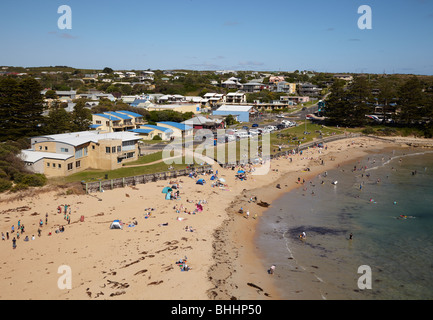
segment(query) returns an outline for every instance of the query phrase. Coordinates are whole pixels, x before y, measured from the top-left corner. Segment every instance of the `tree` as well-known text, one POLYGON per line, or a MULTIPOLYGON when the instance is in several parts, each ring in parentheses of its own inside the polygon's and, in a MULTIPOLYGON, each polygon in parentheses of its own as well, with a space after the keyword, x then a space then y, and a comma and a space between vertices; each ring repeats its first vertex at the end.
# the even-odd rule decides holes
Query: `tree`
POLYGON ((399 119, 402 124, 411 124, 421 119, 423 115, 424 107, 424 95, 422 89, 423 89, 420 80, 415 76, 413 76, 402 84, 402 85, 399 89, 399 98, 398 102, 400 109, 399 119))
POLYGON ((331 87, 331 93, 326 102, 326 117, 328 117, 328 121, 332 123, 347 126, 360 126, 366 124, 366 119, 365 115, 368 114, 372 107, 371 100, 371 90, 368 81, 363 77, 357 77, 348 88, 344 88, 345 82, 342 80, 336 80, 331 87))
POLYGON ((48 90, 45 94, 45 98, 48 99, 57 99, 58 97, 55 90, 48 90))
POLYGON ((110 67, 105 67, 102 72, 105 73, 109 74, 113 73, 113 69, 109 68, 110 67))
POLYGON ((24 137, 34 136, 40 133, 43 125, 43 98, 41 94, 42 87, 35 79, 25 79, 20 82, 10 78, 5 78, 0 80, 0 116, 1 120, 0 127, 0 141, 12 140, 24 137))
POLYGON ((344 81, 340 80, 335 80, 330 89, 331 93, 326 100, 325 115, 328 121, 332 124, 344 124, 347 120, 348 116, 344 86, 344 81))
POLYGON ((75 131, 84 131, 88 130, 90 125, 92 122, 92 114, 90 110, 85 107, 85 99, 79 99, 76 103, 74 110, 72 113, 72 130, 75 131))
POLYGON ((71 114, 66 111, 59 103, 55 103, 55 104, 51 109, 46 119, 46 123, 45 130, 46 134, 56 134, 68 132, 72 131, 73 125, 72 118, 71 114))
POLYGON ((369 83, 365 77, 356 77, 352 83, 347 93, 348 107, 349 117, 346 122, 346 125, 353 126, 361 126, 365 124, 367 120, 366 115, 370 113, 372 108, 371 99, 371 89, 369 83))
POLYGON ((396 99, 397 90, 396 92, 396 85, 395 80, 388 77, 382 77, 382 78, 378 80, 378 87, 379 91, 378 98, 378 102, 382 107, 383 124, 384 123, 386 123, 387 117, 387 111, 390 111, 391 107, 391 103, 396 99))
POLYGON ((233 115, 230 114, 226 116, 225 119, 225 124, 228 126, 232 125, 237 123, 237 122, 233 116, 233 115))

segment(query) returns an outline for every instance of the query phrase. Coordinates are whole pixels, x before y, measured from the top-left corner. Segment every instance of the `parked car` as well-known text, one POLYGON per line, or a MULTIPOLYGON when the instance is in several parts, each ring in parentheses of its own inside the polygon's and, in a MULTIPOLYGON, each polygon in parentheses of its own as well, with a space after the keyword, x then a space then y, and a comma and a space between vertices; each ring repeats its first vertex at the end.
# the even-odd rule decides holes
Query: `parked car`
POLYGON ((252 126, 253 128, 258 127, 260 126, 256 123, 255 122, 252 126))

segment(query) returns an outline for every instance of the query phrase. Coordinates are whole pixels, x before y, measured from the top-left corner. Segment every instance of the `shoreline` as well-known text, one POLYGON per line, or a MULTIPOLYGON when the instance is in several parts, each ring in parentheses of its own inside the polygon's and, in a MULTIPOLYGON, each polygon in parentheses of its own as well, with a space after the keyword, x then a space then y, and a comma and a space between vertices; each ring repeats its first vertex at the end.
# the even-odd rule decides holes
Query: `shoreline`
POLYGON ((194 179, 183 177, 176 178, 181 182, 181 199, 176 201, 166 201, 160 190, 170 184, 168 180, 116 189, 98 193, 82 194, 72 192, 74 187, 33 189, 17 194, 0 194, 0 231, 4 232, 20 218, 26 226, 26 235, 31 236, 38 229, 37 221, 49 213, 49 225, 42 228, 43 235, 28 243, 18 240, 18 248, 13 250, 10 241, 1 241, 0 259, 4 262, 0 266, 0 284, 3 288, 0 299, 41 299, 104 300, 109 299, 190 300, 226 300, 230 299, 253 300, 280 300, 281 295, 275 283, 278 278, 267 274, 262 256, 255 244, 256 231, 260 218, 268 208, 247 202, 251 196, 257 196, 257 200, 270 203, 287 192, 301 185, 295 182, 298 176, 306 180, 343 162, 352 161, 358 152, 362 155, 368 153, 371 148, 389 146, 399 147, 398 143, 366 137, 358 137, 329 142, 327 152, 314 148, 304 150, 303 155, 294 155, 292 164, 284 156, 271 161, 271 170, 265 175, 249 175, 246 181, 237 181, 231 169, 222 169, 216 164, 213 171, 219 170, 219 176, 226 179, 228 185, 222 188, 210 187, 209 175, 205 177, 207 185, 197 185, 194 179), (72 289, 61 290, 56 286, 59 276, 57 268, 61 265, 70 265, 73 271, 72 289), (70 203, 73 211, 70 225, 56 212, 57 204, 70 203), (195 214, 177 213, 172 206, 181 204, 191 210, 197 202, 205 200, 202 211, 195 214), (192 271, 182 273, 174 262, 186 256, 192 271), (109 230, 109 225, 115 219, 121 219, 125 224, 124 231, 109 230), (251 212, 248 219, 237 212, 242 205, 251 212), (65 233, 54 234, 55 225, 65 225, 65 233), (146 208, 155 208, 148 220, 144 217, 146 208), (134 228, 125 227, 134 220, 139 222, 134 228), (194 232, 185 232, 187 226, 194 227, 194 232), (47 236, 48 230, 53 230, 53 236, 47 236), (322 166, 318 159, 322 159, 326 162, 322 166), (82 214, 85 221, 79 222, 82 214))
MULTIPOLYGON (((379 140, 367 137, 342 139, 338 142, 330 142, 327 146, 340 145, 321 157, 334 159, 326 161, 325 165, 317 165, 316 160, 311 160, 305 165, 311 169, 307 172, 298 169, 284 171, 278 179, 258 188, 246 190, 236 202, 232 203, 235 207, 227 208, 229 219, 214 233, 215 241, 219 244, 224 243, 224 246, 217 246, 218 250, 226 252, 231 250, 235 252, 234 259, 227 263, 227 259, 221 259, 215 250, 216 263, 210 271, 211 278, 219 274, 215 269, 225 270, 223 269, 242 270, 242 272, 225 273, 225 278, 212 281, 216 286, 209 296, 214 299, 271 300, 282 300, 282 294, 276 284, 277 275, 269 276, 266 271, 270 266, 264 264, 264 254, 257 249, 255 240, 260 218, 266 212, 267 208, 258 207, 253 210, 258 214, 258 219, 245 231, 245 217, 237 212, 237 207, 248 207, 248 200, 251 196, 259 195, 257 201, 264 201, 271 204, 285 194, 303 186, 295 181, 300 176, 307 181, 324 172, 348 163, 355 162, 369 154, 378 152, 386 148, 408 148, 409 146, 390 141, 379 140), (362 147, 364 143, 375 144, 374 149, 361 149, 354 150, 347 149, 341 152, 341 141, 346 142, 353 140, 362 147), (215 290, 218 286, 220 297, 215 294, 215 290), (242 243, 239 247, 235 243, 242 243), (275 187, 279 184, 280 188, 275 187)), ((318 296, 310 291, 307 295, 302 297, 301 299, 323 299, 323 296, 318 296)), ((287 159, 282 158, 273 161, 272 167, 280 168, 287 159)), ((299 295, 294 293, 289 299, 300 299, 299 295)))

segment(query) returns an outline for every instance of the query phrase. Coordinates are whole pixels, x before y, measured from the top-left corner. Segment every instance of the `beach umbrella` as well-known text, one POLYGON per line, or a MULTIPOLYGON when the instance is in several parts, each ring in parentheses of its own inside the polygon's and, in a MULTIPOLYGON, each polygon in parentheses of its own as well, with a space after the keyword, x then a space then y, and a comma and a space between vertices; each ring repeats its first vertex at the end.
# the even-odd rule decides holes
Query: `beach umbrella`
POLYGON ((227 181, 223 178, 219 178, 219 181, 224 183, 225 182, 227 181))
POLYGON ((162 193, 167 193, 172 191, 172 188, 168 187, 165 187, 162 191, 162 193))
POLYGON ((196 184, 200 184, 202 185, 206 182, 202 179, 198 179, 200 180, 197 180, 196 184))
POLYGON ((237 172, 238 174, 245 173, 245 171, 243 170, 238 170, 237 172))

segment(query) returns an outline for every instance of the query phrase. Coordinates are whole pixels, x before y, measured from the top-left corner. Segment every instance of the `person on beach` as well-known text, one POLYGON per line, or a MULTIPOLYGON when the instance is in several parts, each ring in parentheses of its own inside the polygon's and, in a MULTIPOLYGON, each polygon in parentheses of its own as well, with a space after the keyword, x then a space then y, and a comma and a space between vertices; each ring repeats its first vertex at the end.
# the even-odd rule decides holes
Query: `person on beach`
POLYGON ((272 265, 269 269, 269 274, 274 274, 275 270, 275 265, 272 265))
POLYGON ((354 234, 350 233, 349 238, 349 240, 352 240, 353 239, 353 235, 354 234))
POLYGON ((12 243, 13 249, 16 249, 16 241, 15 236, 12 240, 12 243))

